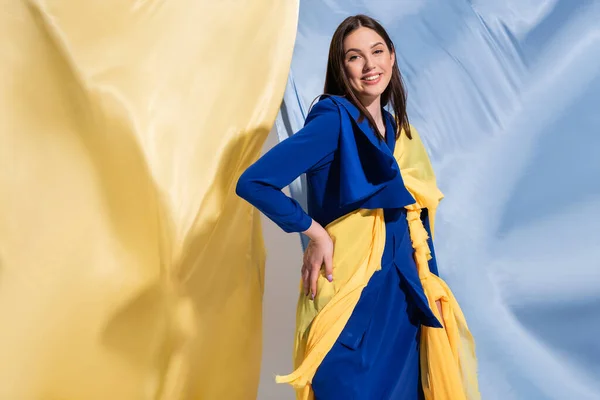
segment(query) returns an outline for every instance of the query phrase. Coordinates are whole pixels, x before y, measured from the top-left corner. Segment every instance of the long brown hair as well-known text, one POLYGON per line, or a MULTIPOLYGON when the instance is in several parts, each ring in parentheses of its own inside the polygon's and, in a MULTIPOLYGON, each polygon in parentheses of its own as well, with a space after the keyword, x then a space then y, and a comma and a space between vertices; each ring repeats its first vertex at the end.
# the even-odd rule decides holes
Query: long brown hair
MULTIPOLYGON (((382 137, 372 116, 358 99, 351 86, 345 70, 344 63, 345 56, 343 42, 348 35, 360 27, 370 28, 382 37, 390 53, 395 53, 395 48, 389 36, 381 24, 371 17, 362 14, 346 18, 337 28, 331 40, 324 89, 325 94, 345 96, 360 110, 362 116, 366 117, 375 132, 378 133, 377 138, 382 137)), ((408 137, 412 138, 406 109, 407 105, 406 93, 398 65, 397 55, 392 70, 391 80, 381 96, 381 103, 383 107, 390 104, 395 116, 397 128, 396 139, 398 139, 402 128, 408 137)))

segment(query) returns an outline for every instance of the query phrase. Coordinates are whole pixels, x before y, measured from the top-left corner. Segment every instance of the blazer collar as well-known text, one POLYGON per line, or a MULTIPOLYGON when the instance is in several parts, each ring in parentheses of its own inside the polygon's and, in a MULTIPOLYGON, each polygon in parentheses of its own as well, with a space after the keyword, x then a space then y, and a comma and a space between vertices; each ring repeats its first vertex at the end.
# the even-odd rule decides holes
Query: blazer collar
MULTIPOLYGON (((352 118, 352 119, 356 125, 369 141, 373 145, 383 151, 388 156, 393 159, 393 154, 386 142, 385 138, 381 137, 381 139, 377 138, 377 134, 371 127, 367 118, 365 117, 361 118, 361 112, 352 102, 345 97, 341 96, 330 96, 343 107, 352 118)), ((386 114, 384 112, 384 117, 386 124, 386 128, 388 127, 386 114)))
POLYGON ((404 185, 398 164, 392 152, 385 141, 378 139, 365 118, 359 123, 360 111, 348 100, 339 96, 327 96, 337 105, 340 112, 341 129, 339 143, 340 177, 340 191, 339 206, 361 205, 365 208, 397 208, 414 203, 414 199, 407 190, 404 185))

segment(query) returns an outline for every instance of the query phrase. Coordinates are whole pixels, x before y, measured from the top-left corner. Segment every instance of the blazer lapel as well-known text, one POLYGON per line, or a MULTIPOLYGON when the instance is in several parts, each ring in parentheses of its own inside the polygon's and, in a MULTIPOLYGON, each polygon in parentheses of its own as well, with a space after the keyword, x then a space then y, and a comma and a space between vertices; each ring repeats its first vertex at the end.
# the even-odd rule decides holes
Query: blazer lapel
POLYGON ((339 206, 343 207, 363 201, 362 206, 370 208, 381 208, 402 207, 415 201, 405 188, 396 159, 383 139, 378 141, 366 118, 359 122, 360 111, 346 99, 338 96, 327 96, 338 106, 340 112, 341 128, 339 144, 340 176, 340 197, 339 206), (375 196, 378 192, 381 196, 375 196))

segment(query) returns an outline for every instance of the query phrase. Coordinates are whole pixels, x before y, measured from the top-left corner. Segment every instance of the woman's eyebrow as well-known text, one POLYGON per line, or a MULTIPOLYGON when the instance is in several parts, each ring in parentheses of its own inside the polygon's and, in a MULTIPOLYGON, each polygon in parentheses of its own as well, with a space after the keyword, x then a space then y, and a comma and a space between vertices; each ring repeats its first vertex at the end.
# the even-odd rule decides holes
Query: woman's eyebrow
MULTIPOLYGON (((344 53, 346 54, 351 51, 361 52, 361 50, 355 48, 351 48, 349 49, 344 53)), ((374 44, 370 47, 372 48, 376 47, 378 45, 383 45, 383 43, 382 42, 378 42, 374 44)))

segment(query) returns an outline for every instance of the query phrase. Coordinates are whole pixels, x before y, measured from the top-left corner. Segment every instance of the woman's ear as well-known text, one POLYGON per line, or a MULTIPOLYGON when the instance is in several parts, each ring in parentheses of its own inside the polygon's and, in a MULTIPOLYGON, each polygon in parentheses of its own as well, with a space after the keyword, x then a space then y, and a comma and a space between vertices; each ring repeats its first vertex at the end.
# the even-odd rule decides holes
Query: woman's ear
POLYGON ((392 51, 391 54, 391 56, 392 66, 395 62, 395 51, 392 51))

